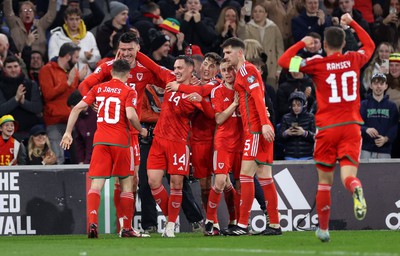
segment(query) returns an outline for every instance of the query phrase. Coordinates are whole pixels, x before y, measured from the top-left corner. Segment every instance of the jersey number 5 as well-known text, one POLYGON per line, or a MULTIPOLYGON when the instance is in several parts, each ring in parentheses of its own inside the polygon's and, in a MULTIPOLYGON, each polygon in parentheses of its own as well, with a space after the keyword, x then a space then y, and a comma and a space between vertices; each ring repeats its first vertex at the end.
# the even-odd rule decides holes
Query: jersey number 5
POLYGON ((353 101, 357 99, 357 81, 358 83, 357 73, 354 71, 348 71, 341 74, 339 84, 342 87, 338 89, 337 74, 330 74, 330 75, 326 80, 326 81, 331 87, 331 95, 333 95, 329 97, 329 103, 338 103, 342 101, 342 98, 347 102, 353 101), (338 90, 341 89, 342 93, 340 98, 338 90), (348 84, 348 80, 352 81, 350 85, 348 84), (349 95, 349 91, 353 91, 351 95, 349 95))
POLYGON ((111 97, 107 98, 98 96, 97 98, 96 96, 96 100, 99 104, 98 111, 98 115, 97 122, 101 122, 105 121, 106 123, 113 124, 117 124, 120 119, 120 113, 121 103, 119 98, 115 97, 111 97), (114 111, 110 116, 110 112, 109 114, 111 104, 115 104, 114 111), (104 112, 104 117, 100 115, 104 112), (103 109, 104 106, 104 111, 103 109))

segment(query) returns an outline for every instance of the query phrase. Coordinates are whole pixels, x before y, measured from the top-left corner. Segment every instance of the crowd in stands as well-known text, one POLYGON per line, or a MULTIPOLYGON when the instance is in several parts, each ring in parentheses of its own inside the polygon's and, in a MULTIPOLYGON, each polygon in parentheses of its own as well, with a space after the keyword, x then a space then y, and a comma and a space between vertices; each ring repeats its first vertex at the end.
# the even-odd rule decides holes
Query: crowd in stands
MULTIPOLYGON (((365 123, 362 128, 364 142, 362 155, 366 158, 400 158, 400 131, 399 127, 400 85, 400 0, 253 0, 251 10, 247 10, 243 0, 145 0, 132 1, 114 0, 43 0, 21 1, 4 0, 0 6, 3 15, 0 20, 0 165, 29 164, 39 164, 90 163, 91 143, 96 126, 96 114, 91 108, 81 114, 75 133, 75 148, 65 152, 59 145, 71 109, 82 97, 76 90, 81 82, 102 63, 114 59, 117 53, 118 39, 124 32, 133 31, 140 39, 140 50, 158 64, 172 70, 176 56, 191 55, 198 70, 206 52, 214 52, 222 56, 221 44, 228 38, 238 37, 246 42, 246 59, 256 65, 263 77, 266 90, 265 101, 275 127, 276 139, 275 159, 312 159, 314 138, 316 131, 314 116, 319 106, 315 99, 315 85, 311 77, 299 72, 290 72, 278 66, 277 61, 286 49, 307 35, 314 37, 315 47, 311 49, 305 48, 298 53, 303 59, 325 54, 323 32, 328 26, 341 26, 339 21, 342 14, 349 13, 357 23, 366 30, 375 42, 376 50, 369 63, 364 66, 360 83, 362 106, 361 110, 365 123)), ((346 33, 345 51, 357 51, 362 45, 351 27, 342 26, 346 33)))

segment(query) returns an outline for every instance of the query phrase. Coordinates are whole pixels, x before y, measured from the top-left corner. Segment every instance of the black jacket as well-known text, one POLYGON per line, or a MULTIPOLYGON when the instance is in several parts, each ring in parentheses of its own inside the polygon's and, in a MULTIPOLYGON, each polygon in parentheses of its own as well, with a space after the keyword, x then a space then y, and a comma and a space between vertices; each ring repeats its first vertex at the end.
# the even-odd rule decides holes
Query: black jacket
POLYGON ((284 115, 278 132, 278 138, 284 145, 284 156, 287 157, 299 158, 306 157, 310 157, 313 155, 314 143, 314 137, 316 129, 315 124, 315 120, 314 115, 308 112, 306 108, 303 108, 302 112, 298 115, 295 115, 292 110, 290 113, 284 115), (300 126, 307 132, 306 136, 288 136, 283 133, 292 126, 292 123, 298 123, 298 126, 300 126))

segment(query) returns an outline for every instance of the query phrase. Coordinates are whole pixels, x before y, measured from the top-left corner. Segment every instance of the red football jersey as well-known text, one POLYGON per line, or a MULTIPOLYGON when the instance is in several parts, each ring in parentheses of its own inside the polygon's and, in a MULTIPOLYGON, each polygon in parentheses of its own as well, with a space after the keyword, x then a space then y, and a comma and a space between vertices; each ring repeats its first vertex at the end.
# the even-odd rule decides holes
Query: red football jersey
MULTIPOLYGON (((141 106, 141 102, 143 97, 145 88, 147 84, 154 84, 158 86, 166 86, 161 84, 159 80, 153 75, 153 73, 136 60, 136 65, 133 69, 132 67, 126 84, 132 88, 136 90, 138 99, 138 106, 141 106)), ((79 89, 82 95, 86 95, 89 90, 95 85, 103 82, 111 80, 111 73, 112 67, 114 60, 102 64, 96 68, 94 72, 90 75, 79 85, 79 89)), ((137 113, 140 119, 140 108, 138 108, 137 113)))
MULTIPOLYGON (((317 56, 306 60, 302 60, 300 66, 300 71, 312 75, 313 80, 316 85, 316 94, 318 108, 315 116, 316 120, 316 126, 320 129, 352 123, 362 124, 363 120, 360 114, 360 96, 359 92, 360 82, 360 69, 366 64, 373 54, 375 46, 374 43, 367 33, 353 20, 350 25, 356 32, 363 46, 356 52, 348 52, 344 54, 337 53, 326 57, 317 56)), ((305 46, 305 42, 299 41, 285 52, 279 60, 279 64, 284 68, 288 68, 290 64, 291 58, 295 56, 297 52, 305 46)))
POLYGON ((98 106, 97 127, 94 137, 93 144, 102 144, 126 147, 130 146, 130 136, 129 129, 130 123, 126 116, 126 107, 134 107, 136 110, 137 102, 137 94, 135 90, 127 86, 117 79, 112 79, 111 81, 96 85, 84 96, 83 101, 90 105, 94 102, 97 102, 98 106))
MULTIPOLYGON (((188 137, 189 136, 190 122, 192 115, 196 108, 202 109, 201 104, 197 102, 192 102, 187 99, 188 94, 177 92, 168 92, 166 91, 164 95, 164 100, 161 107, 161 112, 154 131, 155 135, 169 140, 187 143, 188 137)), ((156 74, 165 86, 168 82, 175 81, 176 77, 172 71, 158 65, 142 53, 138 52, 137 57, 139 60, 155 74, 156 74)))
MULTIPOLYGON (((227 119, 222 124, 217 126, 214 138, 214 150, 224 150, 230 152, 238 152, 242 151, 243 147, 243 143, 242 136, 243 132, 242 121, 238 109, 236 109, 231 116, 227 119)), ((221 84, 213 89, 211 93, 211 100, 215 113, 221 113, 226 109, 233 103, 234 99, 235 91, 221 84)))
POLYGON ((240 68, 237 72, 234 87, 235 91, 237 91, 239 95, 239 107, 240 113, 242 117, 243 128, 245 132, 256 133, 261 133, 261 126, 265 124, 271 124, 267 115, 266 106, 264 100, 264 88, 263 81, 259 72, 254 65, 246 61, 240 68))

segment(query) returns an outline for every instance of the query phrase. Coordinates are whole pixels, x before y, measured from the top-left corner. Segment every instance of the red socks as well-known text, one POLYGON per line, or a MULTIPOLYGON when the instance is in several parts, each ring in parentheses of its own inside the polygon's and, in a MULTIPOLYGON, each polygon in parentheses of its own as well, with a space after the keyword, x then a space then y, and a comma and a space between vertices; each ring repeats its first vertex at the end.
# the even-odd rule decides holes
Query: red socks
POLYGON ((316 203, 318 216, 319 224, 319 228, 323 230, 327 230, 329 227, 330 208, 331 206, 331 195, 330 191, 331 189, 331 185, 325 184, 318 184, 318 189, 316 197, 316 203))
POLYGON ((168 216, 168 222, 176 222, 176 220, 179 214, 181 208, 182 198, 182 189, 171 189, 171 191, 168 206, 168 215, 164 215, 167 216, 168 216))
POLYGON ((217 191, 214 185, 211 189, 209 196, 206 214, 206 219, 211 220, 213 220, 215 224, 215 219, 217 219, 217 210, 220 202, 221 196, 222 191, 217 191))
POLYGON ((122 213, 123 221, 123 228, 129 229, 132 225, 132 221, 134 209, 134 197, 132 192, 122 192, 120 198, 120 204, 122 213))
POLYGON ((116 183, 114 185, 114 203, 116 210, 117 220, 122 217, 122 212, 120 204, 120 199, 121 191, 120 184, 116 183))
POLYGON ((151 192, 153 197, 156 202, 160 207, 164 215, 164 216, 168 216, 168 194, 164 186, 162 184, 160 187, 155 189, 151 189, 151 192))
POLYGON ((232 185, 231 183, 229 186, 230 187, 225 187, 224 192, 224 196, 228 211, 230 220, 230 222, 235 221, 236 219, 235 203, 236 191, 232 185))
POLYGON ((273 224, 278 224, 280 223, 279 219, 278 208, 278 203, 276 187, 272 178, 258 178, 261 187, 263 191, 266 202, 267 210, 270 219, 270 223, 273 224))
POLYGON ((93 223, 97 225, 98 223, 98 211, 100 203, 100 192, 99 190, 91 189, 88 191, 87 200, 87 215, 89 219, 89 223, 91 224, 93 223))
POLYGON ((254 179, 252 176, 240 175, 241 190, 240 205, 240 215, 238 223, 241 227, 246 227, 247 229, 250 212, 254 199, 255 194, 254 187, 254 179))
POLYGON ((344 184, 345 188, 353 194, 356 187, 362 187, 361 183, 359 179, 353 176, 349 176, 344 180, 344 184))

